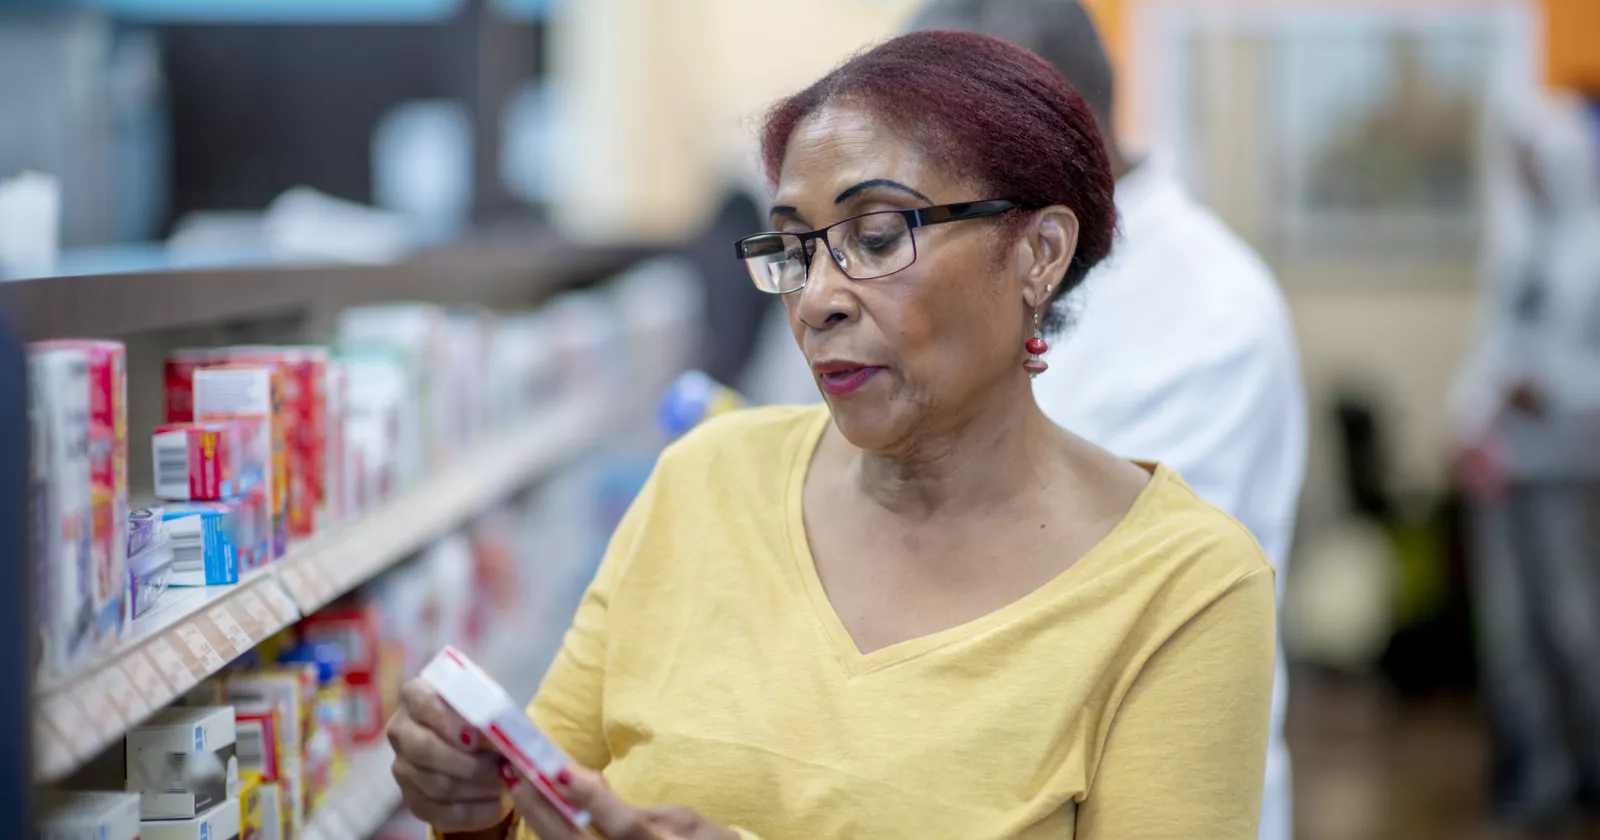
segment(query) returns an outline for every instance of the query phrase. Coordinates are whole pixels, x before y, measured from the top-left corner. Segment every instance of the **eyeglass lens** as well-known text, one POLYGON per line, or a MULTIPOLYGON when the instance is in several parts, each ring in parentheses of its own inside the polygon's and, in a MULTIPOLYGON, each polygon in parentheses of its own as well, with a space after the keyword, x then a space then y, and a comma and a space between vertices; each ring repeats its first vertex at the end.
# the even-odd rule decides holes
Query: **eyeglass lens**
MULTIPOLYGON (((895 273, 911 265, 915 257, 915 249, 910 229, 903 215, 896 212, 871 213, 845 221, 827 229, 827 239, 832 258, 845 275, 856 280, 869 280, 895 273)), ((807 252, 799 236, 788 234, 765 234, 744 240, 743 246, 744 260, 756 287, 771 293, 786 293, 802 288, 806 279, 807 252)))

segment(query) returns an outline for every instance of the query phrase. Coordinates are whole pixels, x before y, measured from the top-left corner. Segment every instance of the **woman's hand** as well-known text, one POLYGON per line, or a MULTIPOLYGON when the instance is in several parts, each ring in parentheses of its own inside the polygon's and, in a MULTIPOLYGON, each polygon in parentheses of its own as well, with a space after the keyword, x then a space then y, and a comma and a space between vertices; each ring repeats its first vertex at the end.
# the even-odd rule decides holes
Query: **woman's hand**
POLYGON ((413 679, 402 688, 399 709, 389 723, 386 732, 396 755, 392 772, 402 791, 405 805, 418 817, 443 834, 480 832, 492 829, 507 821, 512 807, 504 779, 500 776, 500 756, 486 748, 478 733, 444 703, 435 690, 423 680, 413 679))
MULTIPOLYGON (((677 806, 643 809, 634 808, 614 794, 598 774, 585 771, 564 772, 552 782, 563 798, 591 814, 593 830, 606 840, 739 840, 739 836, 731 830, 711 822, 690 809, 677 806)), ((576 829, 524 778, 517 776, 511 792, 516 809, 524 822, 542 840, 584 840, 591 836, 576 829)))

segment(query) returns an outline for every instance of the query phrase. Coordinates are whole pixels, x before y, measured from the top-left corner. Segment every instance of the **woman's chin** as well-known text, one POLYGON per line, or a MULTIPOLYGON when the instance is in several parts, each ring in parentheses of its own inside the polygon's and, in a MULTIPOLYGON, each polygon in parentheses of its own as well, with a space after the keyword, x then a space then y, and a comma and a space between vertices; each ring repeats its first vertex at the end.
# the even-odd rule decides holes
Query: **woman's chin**
POLYGON ((888 406, 880 401, 847 400, 843 401, 830 400, 829 405, 834 424, 841 434, 852 446, 864 450, 877 452, 886 451, 892 447, 893 442, 904 438, 904 432, 895 421, 888 406))

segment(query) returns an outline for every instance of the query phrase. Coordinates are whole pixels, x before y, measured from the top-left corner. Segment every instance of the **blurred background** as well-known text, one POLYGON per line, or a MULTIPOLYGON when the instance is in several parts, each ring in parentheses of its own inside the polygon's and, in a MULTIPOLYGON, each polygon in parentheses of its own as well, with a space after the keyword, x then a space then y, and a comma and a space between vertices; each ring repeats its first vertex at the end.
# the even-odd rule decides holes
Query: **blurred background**
MULTIPOLYGON (((532 340, 505 323, 538 314, 564 342, 565 382, 636 397, 613 406, 607 440, 582 438, 581 459, 506 478, 500 531, 566 521, 560 547, 521 561, 530 588, 564 550, 562 592, 574 599, 597 546, 664 439, 650 415, 655 397, 676 372, 693 367, 757 394, 772 303, 752 290, 725 243, 756 228, 763 188, 755 168, 753 128, 766 106, 901 26, 918 0, 816 0, 797 6, 758 0, 0 0, 0 279, 0 301, 20 339, 115 338, 126 346, 128 487, 135 509, 154 469, 146 440, 167 417, 161 397, 173 353, 192 346, 352 344, 350 313, 392 299, 418 301, 429 330, 478 312, 477 342, 532 340), (554 513, 547 485, 560 484, 588 501, 582 517, 554 513), (611 348, 581 334, 598 323, 622 331, 611 348)), ((1117 126, 1128 147, 1168 155, 1189 187, 1268 260, 1293 311, 1311 414, 1311 451, 1282 623, 1294 674, 1290 716, 1297 836, 1311 840, 1524 836, 1492 820, 1494 803, 1526 780, 1505 777, 1477 666, 1484 607, 1475 561, 1483 500, 1460 397, 1495 344, 1503 231, 1529 229, 1528 182, 1600 181, 1600 2, 1575 0, 1093 0, 1092 10, 1119 75, 1117 126), (1518 157, 1541 144, 1540 104, 1555 100, 1582 116, 1582 163, 1559 157, 1529 177, 1518 157)), ((41 679, 41 704, 193 613, 184 606, 165 624, 130 624, 41 679)), ((433 498, 462 461, 442 456, 352 506, 344 524, 411 498, 433 498)), ((449 448, 467 452, 549 409, 542 392, 517 396, 449 448)), ((86 772, 126 726, 55 757, 50 782, 86 772)), ((1592 809, 1519 830, 1530 836, 1600 837, 1592 809)), ((1575 691, 1576 752, 1600 756, 1600 713, 1575 691)), ((289 593, 307 616, 366 580, 358 574, 316 593, 289 593)), ((221 669, 201 665, 152 696, 168 699, 221 669)), ((1579 437, 1567 455, 1600 461, 1600 437, 1579 437)), ((481 535, 494 529, 465 515, 439 525, 481 535)), ((424 533, 397 554, 444 552, 424 533)), ((1581 563, 1600 568, 1600 541, 1588 536, 1581 563)), ((387 324, 381 343, 400 344, 406 327, 387 324)), ((1596 806, 1600 776, 1586 776, 1588 804, 1596 806)), ((571 607, 557 598, 547 636, 571 607)), ((1600 226, 1575 235, 1600 249, 1600 226)), ((445 364, 434 383, 463 375, 445 364)))

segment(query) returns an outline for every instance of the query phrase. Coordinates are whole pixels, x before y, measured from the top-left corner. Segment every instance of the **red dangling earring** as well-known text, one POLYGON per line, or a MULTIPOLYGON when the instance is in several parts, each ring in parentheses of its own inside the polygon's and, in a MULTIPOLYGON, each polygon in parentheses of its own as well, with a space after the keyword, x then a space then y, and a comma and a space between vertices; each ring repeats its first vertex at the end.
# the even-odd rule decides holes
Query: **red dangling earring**
MULTIPOLYGON (((1037 311, 1034 314, 1035 329, 1034 336, 1025 343, 1025 348, 1030 357, 1022 364, 1030 378, 1034 378, 1048 370, 1049 364, 1040 357, 1050 348, 1048 344, 1043 337, 1041 326, 1041 313, 1037 311)), ((1051 287, 1046 286, 1046 300, 1048 301, 1051 287)))

